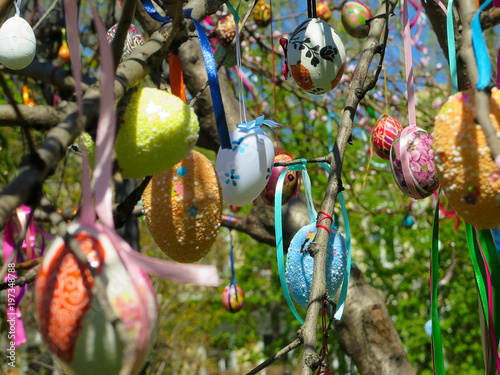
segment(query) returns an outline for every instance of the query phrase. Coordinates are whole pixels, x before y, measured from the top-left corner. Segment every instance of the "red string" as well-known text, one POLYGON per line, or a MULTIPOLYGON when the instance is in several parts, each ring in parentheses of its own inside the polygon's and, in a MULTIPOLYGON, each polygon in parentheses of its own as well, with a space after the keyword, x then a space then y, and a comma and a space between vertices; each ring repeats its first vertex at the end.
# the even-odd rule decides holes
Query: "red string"
POLYGON ((330 219, 333 223, 333 219, 332 216, 329 215, 323 211, 319 211, 319 213, 321 213, 325 216, 321 218, 316 225, 317 228, 321 228, 325 229, 328 233, 330 236, 330 229, 324 225, 321 224, 321 220, 322 221, 326 219, 330 219))
POLYGON ((317 372, 316 375, 326 374, 333 375, 333 374, 330 370, 329 356, 328 349, 328 343, 327 339, 328 337, 327 333, 326 318, 326 301, 322 300, 322 338, 322 346, 319 354, 321 359, 321 361, 325 363, 325 368, 324 370, 320 367, 317 372))
MULTIPOLYGON (((277 102, 276 85, 275 64, 274 47, 273 24, 273 23, 272 0, 270 0, 270 8, 271 24, 270 22, 271 30, 271 43, 272 63, 273 79, 274 101, 275 122, 278 122, 277 113, 277 102)), ((276 148, 278 154, 279 152, 279 144, 278 133, 278 129, 276 126, 275 130, 276 134, 276 148)))

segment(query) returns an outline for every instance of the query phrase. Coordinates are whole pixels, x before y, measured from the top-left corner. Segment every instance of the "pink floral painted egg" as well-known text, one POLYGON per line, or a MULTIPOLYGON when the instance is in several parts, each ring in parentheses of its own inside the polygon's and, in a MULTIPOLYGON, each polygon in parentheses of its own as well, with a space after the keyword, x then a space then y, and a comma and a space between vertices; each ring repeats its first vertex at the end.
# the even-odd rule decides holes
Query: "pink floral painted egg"
POLYGON ((323 94, 331 90, 337 86, 341 79, 345 68, 345 50, 344 45, 334 29, 326 22, 318 18, 312 18, 300 24, 293 33, 288 41, 287 54, 287 64, 292 77, 301 88, 309 93, 318 95, 323 94))
POLYGON ((347 1, 344 5, 342 10, 342 14, 341 18, 343 26, 348 34, 356 38, 367 38, 369 30, 369 25, 365 22, 369 19, 373 18, 372 13, 368 7, 360 1, 347 1))
POLYGON ((230 312, 235 313, 239 311, 243 308, 244 304, 244 293, 242 289, 239 285, 234 285, 228 284, 225 288, 222 294, 222 302, 225 309, 230 312))
POLYGON ((397 135, 404 129, 399 122, 393 118, 389 117, 385 117, 377 123, 372 131, 372 141, 373 147, 376 153, 382 158, 389 161, 390 156, 390 152, 392 144, 397 135))
POLYGON ((424 130, 414 125, 405 128, 396 136, 391 148, 390 159, 391 169, 395 180, 400 189, 408 196, 417 199, 422 199, 428 197, 437 189, 439 185, 435 171, 434 160, 434 156, 432 148, 432 136, 424 130))
MULTIPOLYGON (((274 166, 271 173, 268 183, 260 195, 264 202, 268 205, 274 207, 276 190, 277 183, 280 176, 287 167, 285 166, 274 166)), ((287 171, 283 182, 282 197, 282 204, 286 204, 292 197, 296 191, 298 186, 298 175, 296 171, 287 171)), ((294 160, 295 159, 286 153, 280 153, 274 157, 274 162, 285 162, 294 160)))

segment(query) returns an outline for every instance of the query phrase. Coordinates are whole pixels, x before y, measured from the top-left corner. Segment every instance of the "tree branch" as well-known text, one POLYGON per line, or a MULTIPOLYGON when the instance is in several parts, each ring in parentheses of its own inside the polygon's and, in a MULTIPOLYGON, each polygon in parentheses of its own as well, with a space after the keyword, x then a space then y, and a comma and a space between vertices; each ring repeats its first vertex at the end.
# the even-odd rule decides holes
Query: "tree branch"
MULTIPOLYGON (((48 130, 56 126, 67 117, 69 113, 74 111, 76 107, 74 103, 64 102, 56 107, 46 106, 29 106, 18 104, 17 107, 27 126, 36 130, 48 130)), ((0 127, 15 127, 19 126, 18 117, 12 106, 3 104, 5 105, 0 105, 0 127)))
POLYGON ((292 342, 269 358, 265 361, 260 364, 245 375, 254 375, 258 373, 262 370, 267 367, 280 358, 284 355, 296 348, 302 344, 302 341, 299 337, 292 342))

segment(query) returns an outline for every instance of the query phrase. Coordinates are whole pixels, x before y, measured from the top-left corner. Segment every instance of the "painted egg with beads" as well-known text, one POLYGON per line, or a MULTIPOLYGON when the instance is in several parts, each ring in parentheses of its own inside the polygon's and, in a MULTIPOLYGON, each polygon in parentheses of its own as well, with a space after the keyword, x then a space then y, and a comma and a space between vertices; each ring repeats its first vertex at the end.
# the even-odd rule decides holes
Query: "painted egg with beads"
POLYGON ((432 136, 424 130, 414 125, 405 128, 397 135, 392 144, 390 156, 390 163, 393 176, 398 186, 405 195, 417 199, 422 199, 428 197, 440 186, 435 172, 434 161, 434 156, 432 148, 432 136))
POLYGON ((259 0, 256 5, 253 12, 253 17, 256 24, 260 27, 267 27, 271 22, 271 8, 270 3, 264 0, 259 0))
POLYGON ((382 158, 386 160, 390 160, 390 152, 392 144, 397 135, 404 129, 399 122, 393 118, 389 117, 385 117, 377 123, 372 131, 372 140, 373 148, 378 155, 382 158))
POLYGON ((270 178, 274 162, 274 147, 270 138, 258 127, 249 130, 237 128, 229 133, 232 148, 226 149, 220 148, 217 155, 216 165, 216 169, 222 189, 223 198, 228 204, 240 207, 250 203, 259 196, 270 178))
POLYGON ((341 20, 344 27, 347 33, 352 36, 356 38, 367 38, 369 31, 369 24, 365 22, 373 17, 372 13, 370 10, 365 4, 360 1, 347 1, 343 6, 341 20))
MULTIPOLYGON (((309 299, 313 276, 314 260, 307 251, 309 246, 315 238, 317 232, 316 223, 312 223, 303 227, 296 233, 291 242, 288 251, 286 265, 286 279, 291 294, 297 304, 304 308, 308 308, 309 299)), ((327 247, 326 276, 326 280, 329 296, 333 298, 341 286, 347 263, 347 248, 343 236, 332 228, 327 247)))
POLYGON ((331 19, 332 13, 328 5, 322 2, 316 4, 316 11, 317 17, 326 22, 327 22, 331 19))
POLYGON ((126 108, 116 139, 115 149, 119 165, 122 169, 122 176, 128 178, 139 178, 156 174, 171 168, 188 154, 198 140, 199 126, 198 119, 193 109, 186 105, 180 98, 165 91, 152 88, 141 88, 133 94, 126 108))
MULTIPOLYGON (((452 206, 465 221, 480 229, 492 228, 500 226, 500 173, 492 157, 484 134, 480 126, 474 121, 475 113, 475 100, 471 90, 452 95, 441 109, 435 120, 433 144, 437 176, 447 198, 452 206)), ((500 90, 493 88, 490 100, 490 118, 495 130, 496 136, 500 141, 500 90)))
MULTIPOLYGON (((278 180, 282 172, 286 170, 287 166, 274 166, 272 170, 271 175, 264 189, 260 195, 264 202, 268 205, 274 207, 275 202, 276 188, 278 180)), ((298 172, 290 170, 286 172, 283 183, 282 192, 282 204, 286 204, 293 196, 296 193, 298 185, 298 172)), ((292 161, 295 159, 286 153, 280 153, 275 156, 274 163, 292 161)))
POLYGON ((39 330, 44 341, 65 373, 78 375, 99 374, 120 375, 125 359, 133 361, 130 373, 139 373, 154 344, 157 327, 157 312, 156 296, 148 276, 141 272, 132 274, 125 266, 116 250, 123 246, 122 241, 98 231, 96 227, 84 226, 74 223, 68 226, 68 233, 75 238, 90 264, 101 279, 109 306, 102 306, 93 289, 95 281, 89 270, 83 265, 79 264, 61 237, 57 237, 46 252, 36 278, 35 309, 39 330), (132 354, 125 351, 125 344, 117 333, 112 323, 107 320, 104 311, 109 307, 122 322, 125 333, 134 344, 132 354))
POLYGON ((36 53, 36 39, 33 30, 28 22, 20 16, 14 16, 5 21, 0 28, 0 63, 9 69, 16 70, 23 69, 30 65, 34 58, 36 53))
POLYGON ((236 25, 234 20, 234 16, 231 14, 227 14, 220 19, 217 24, 215 30, 218 37, 218 41, 220 42, 222 46, 228 48, 231 44, 236 35, 236 25))
POLYGON ((222 294, 222 302, 225 309, 230 312, 235 313, 239 311, 243 308, 244 304, 244 293, 242 288, 237 284, 235 289, 235 284, 228 284, 225 288, 222 294))
MULTIPOLYGON (((135 48, 144 44, 145 40, 140 30, 134 25, 130 25, 126 38, 123 49, 122 54, 122 60, 127 58, 135 48)), ((118 24, 114 24, 107 32, 107 37, 108 43, 111 43, 114 38, 116 34, 116 31, 118 24)))
POLYGON ((211 248, 216 239, 220 226, 222 210, 222 202, 219 181, 211 162, 202 154, 193 150, 189 155, 171 169, 155 175, 146 188, 142 196, 144 214, 150 232, 155 242, 164 253, 177 262, 188 263, 196 262, 205 256, 211 248))
POLYGON ((318 18, 314 18, 303 22, 295 29, 288 42, 287 57, 288 70, 295 81, 302 89, 309 93, 318 95, 323 94, 331 90, 337 86, 343 74, 345 67, 345 51, 343 43, 332 27, 326 22, 318 18))

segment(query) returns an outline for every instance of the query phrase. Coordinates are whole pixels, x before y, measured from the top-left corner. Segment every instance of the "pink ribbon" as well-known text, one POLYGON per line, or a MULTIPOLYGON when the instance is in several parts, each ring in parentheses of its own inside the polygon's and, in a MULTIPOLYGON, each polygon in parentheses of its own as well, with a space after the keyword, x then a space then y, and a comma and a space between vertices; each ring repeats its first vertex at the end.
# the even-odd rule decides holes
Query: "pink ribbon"
MULTIPOLYGON (((26 338, 21 311, 19 307, 21 301, 27 289, 27 285, 21 288, 17 286, 8 289, 7 294, 9 298, 14 298, 14 306, 10 305, 8 298, 7 311, 7 318, 9 322, 9 326, 14 328, 10 330, 14 337, 14 346, 17 347, 26 342, 26 338), (9 293, 13 288, 14 294, 9 293)), ((7 261, 14 252, 15 246, 15 234, 19 234, 26 225, 28 217, 30 213, 30 208, 26 206, 22 206, 17 209, 17 215, 12 219, 7 222, 3 234, 3 252, 4 260, 7 261)), ((33 221, 30 221, 25 237, 23 240, 22 247, 27 259, 35 259, 34 249, 35 243, 35 227, 33 221)), ((8 282, 17 279, 17 271, 12 272, 7 272, 3 282, 8 282)), ((17 263, 17 256, 12 261, 13 265, 17 263)), ((23 260, 23 256, 20 252, 18 255, 23 260)))
POLYGON ((409 125, 416 125, 416 113, 415 108, 416 102, 414 90, 413 64, 412 62, 411 39, 410 27, 408 15, 408 1, 404 0, 403 5, 403 40, 404 44, 405 64, 407 91, 408 109, 409 125))

